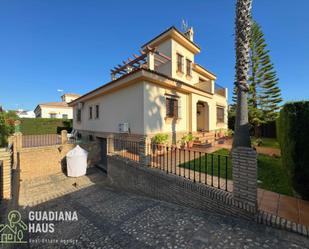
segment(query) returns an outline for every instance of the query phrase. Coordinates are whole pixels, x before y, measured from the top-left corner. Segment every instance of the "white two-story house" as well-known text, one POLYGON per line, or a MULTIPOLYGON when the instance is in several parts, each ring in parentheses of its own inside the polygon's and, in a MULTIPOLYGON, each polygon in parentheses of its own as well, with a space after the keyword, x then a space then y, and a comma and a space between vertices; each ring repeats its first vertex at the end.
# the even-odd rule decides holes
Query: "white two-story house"
POLYGON ((37 118, 50 118, 69 119, 73 119, 73 108, 68 105, 68 103, 72 101, 81 96, 82 95, 71 93, 67 93, 61 96, 61 102, 49 102, 38 104, 34 111, 36 119, 37 118))
POLYGON ((144 136, 151 137, 158 133, 165 133, 169 135, 170 142, 175 143, 179 141, 183 135, 190 132, 202 138, 211 139, 218 129, 227 129, 227 88, 219 87, 215 84, 216 75, 195 62, 195 56, 200 53, 201 49, 193 40, 193 28, 189 29, 184 33, 175 28, 171 27, 142 46, 139 55, 134 54, 131 58, 118 65, 111 70, 111 81, 92 91, 87 93, 68 104, 73 107, 74 118, 73 127, 85 138, 116 136, 127 136, 132 138, 144 136))

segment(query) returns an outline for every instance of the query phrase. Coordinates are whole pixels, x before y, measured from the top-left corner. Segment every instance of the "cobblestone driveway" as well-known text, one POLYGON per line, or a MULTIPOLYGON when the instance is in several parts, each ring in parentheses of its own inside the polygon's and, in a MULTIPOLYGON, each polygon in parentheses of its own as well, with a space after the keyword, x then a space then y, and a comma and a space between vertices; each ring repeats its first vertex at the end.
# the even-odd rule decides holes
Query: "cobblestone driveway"
MULTIPOLYGON (((103 179, 93 185, 69 194, 23 210, 23 217, 27 217, 27 213, 31 210, 40 210, 77 211, 79 221, 75 222, 62 221, 55 224, 55 232, 44 234, 30 234, 29 238, 33 242, 24 247, 37 248, 130 248, 134 249, 145 248, 190 248, 194 249, 205 248, 302 248, 309 248, 309 241, 304 237, 291 233, 270 228, 247 221, 200 211, 124 192, 116 189, 109 185, 107 181, 103 179), (41 239, 48 240, 58 240, 58 243, 42 243, 41 239)), ((23 248, 19 246, 15 248, 23 248)))

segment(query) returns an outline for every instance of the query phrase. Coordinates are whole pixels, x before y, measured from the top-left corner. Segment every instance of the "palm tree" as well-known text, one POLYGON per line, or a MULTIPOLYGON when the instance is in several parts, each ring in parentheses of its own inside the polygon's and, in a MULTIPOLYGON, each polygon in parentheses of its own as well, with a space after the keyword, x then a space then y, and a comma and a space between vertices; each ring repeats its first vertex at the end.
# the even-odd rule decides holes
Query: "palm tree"
POLYGON ((248 111, 247 94, 249 90, 248 80, 249 62, 250 41, 251 31, 251 12, 252 0, 237 0, 236 7, 235 31, 236 35, 235 38, 236 60, 236 80, 235 84, 237 88, 237 106, 236 110, 235 133, 233 143, 233 149, 240 146, 247 147, 251 147, 251 143, 250 139, 248 117, 248 111))

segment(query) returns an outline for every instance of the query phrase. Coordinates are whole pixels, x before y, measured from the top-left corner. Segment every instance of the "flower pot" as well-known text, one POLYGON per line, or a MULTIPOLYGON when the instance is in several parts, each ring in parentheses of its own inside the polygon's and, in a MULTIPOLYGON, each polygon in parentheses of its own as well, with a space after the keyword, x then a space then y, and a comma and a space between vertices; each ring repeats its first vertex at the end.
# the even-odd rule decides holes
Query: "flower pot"
POLYGON ((164 154, 165 149, 165 145, 163 144, 155 144, 153 148, 154 153, 158 155, 160 155, 164 154))
POLYGON ((223 132, 219 132, 219 138, 221 138, 225 137, 225 133, 222 131, 223 132))
POLYGON ((188 148, 192 148, 193 147, 193 143, 195 142, 191 141, 187 141, 187 146, 188 148))

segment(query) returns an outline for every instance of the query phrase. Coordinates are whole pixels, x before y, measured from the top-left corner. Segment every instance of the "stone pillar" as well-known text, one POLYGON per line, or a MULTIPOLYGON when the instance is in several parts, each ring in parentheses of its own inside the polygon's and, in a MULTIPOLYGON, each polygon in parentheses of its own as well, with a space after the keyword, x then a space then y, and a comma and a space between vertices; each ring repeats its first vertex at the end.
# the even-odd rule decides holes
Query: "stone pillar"
POLYGON ((20 132, 16 133, 14 133, 13 144, 13 151, 14 155, 13 153, 14 159, 14 167, 16 167, 18 162, 17 157, 18 152, 20 152, 22 148, 22 133, 20 132))
POLYGON ((144 166, 148 166, 150 162, 150 156, 149 149, 150 145, 149 140, 147 137, 148 136, 143 136, 139 142, 139 162, 144 166))
POLYGON ((113 155, 115 151, 114 148, 115 139, 112 135, 111 137, 107 137, 107 154, 112 155, 113 155))
POLYGON ((62 130, 61 133, 61 144, 66 144, 68 140, 67 135, 67 130, 62 130))
POLYGON ((0 161, 1 175, 0 173, 1 178, 0 180, 2 192, 0 194, 3 199, 11 199, 11 155, 9 151, 1 150, 0 153, 0 161))
POLYGON ((15 146, 17 151, 19 152, 21 150, 22 146, 22 133, 18 132, 20 133, 15 133, 15 142, 14 146, 15 146))
POLYGON ((257 155, 256 151, 251 148, 245 147, 238 147, 232 150, 232 159, 233 181, 233 192, 234 200, 240 203, 241 206, 249 211, 254 214, 257 212, 257 155))

